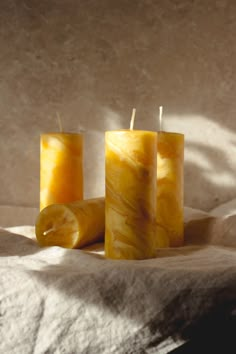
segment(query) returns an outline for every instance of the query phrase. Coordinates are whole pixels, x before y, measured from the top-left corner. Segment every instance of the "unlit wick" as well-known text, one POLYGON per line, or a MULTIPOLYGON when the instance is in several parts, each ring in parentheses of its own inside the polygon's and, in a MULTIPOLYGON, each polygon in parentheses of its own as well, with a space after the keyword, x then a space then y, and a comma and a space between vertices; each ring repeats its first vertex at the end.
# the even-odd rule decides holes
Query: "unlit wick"
POLYGON ((53 227, 43 232, 44 237, 45 236, 50 233, 54 231, 55 231, 57 230, 53 227))
POLYGON ((132 114, 130 122, 130 130, 133 130, 135 117, 136 111, 135 107, 134 109, 133 107, 132 114))
POLYGON ((59 130, 62 134, 63 130, 62 125, 62 121, 60 116, 58 112, 56 113, 59 129, 59 130))
POLYGON ((159 106, 159 131, 162 131, 163 129, 163 118, 162 120, 163 116, 162 118, 163 114, 163 106, 159 106))

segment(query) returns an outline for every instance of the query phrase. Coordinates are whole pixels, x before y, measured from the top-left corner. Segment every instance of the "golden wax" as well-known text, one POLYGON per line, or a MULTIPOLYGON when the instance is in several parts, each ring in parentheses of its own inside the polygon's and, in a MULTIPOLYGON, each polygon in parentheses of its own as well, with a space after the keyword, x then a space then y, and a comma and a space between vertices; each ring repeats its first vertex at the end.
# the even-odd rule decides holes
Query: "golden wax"
POLYGON ((104 240, 105 224, 105 201, 104 197, 89 199, 66 204, 52 204, 45 208, 40 212, 36 221, 36 237, 41 247, 50 246, 60 246, 66 248, 80 248, 92 244, 92 243, 104 240))
POLYGON ((156 168, 157 135, 155 132, 134 130, 121 130, 119 131, 108 131, 105 135, 105 169, 106 179, 105 212, 105 254, 107 258, 118 259, 140 259, 153 258, 155 251, 154 243, 155 231, 156 203, 156 168))
POLYGON ((174 247, 183 245, 184 237, 183 206, 183 184, 184 146, 184 134, 165 132, 158 132, 157 137, 157 211, 156 215, 157 225, 157 247, 168 246, 174 247), (166 244, 158 244, 159 240, 166 240, 166 244))
POLYGON ((68 203, 83 199, 83 137, 81 134, 71 133, 49 133, 47 134, 42 134, 40 144, 40 210, 51 204, 64 203, 68 203))

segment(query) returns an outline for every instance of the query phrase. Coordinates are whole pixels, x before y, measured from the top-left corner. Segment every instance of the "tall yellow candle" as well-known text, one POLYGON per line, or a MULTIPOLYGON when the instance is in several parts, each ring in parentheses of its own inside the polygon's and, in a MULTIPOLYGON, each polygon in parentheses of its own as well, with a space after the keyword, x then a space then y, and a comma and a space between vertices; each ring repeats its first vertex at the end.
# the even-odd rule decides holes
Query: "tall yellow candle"
POLYGON ((40 142, 40 210, 51 204, 68 203, 83 199, 83 137, 81 134, 71 133, 50 133, 46 134, 42 134, 40 142))
POLYGON ((157 135, 157 212, 156 216, 157 226, 157 247, 161 247, 169 244, 172 247, 183 245, 184 238, 183 211, 183 178, 184 150, 184 134, 159 131, 157 135), (160 244, 160 240, 165 243, 160 244))
POLYGON ((105 135, 105 162, 106 184, 105 207, 105 253, 106 257, 114 259, 144 259, 153 257, 155 250, 154 246, 155 230, 156 204, 156 157, 157 135, 155 132, 134 130, 119 130, 117 131, 108 131, 105 135))

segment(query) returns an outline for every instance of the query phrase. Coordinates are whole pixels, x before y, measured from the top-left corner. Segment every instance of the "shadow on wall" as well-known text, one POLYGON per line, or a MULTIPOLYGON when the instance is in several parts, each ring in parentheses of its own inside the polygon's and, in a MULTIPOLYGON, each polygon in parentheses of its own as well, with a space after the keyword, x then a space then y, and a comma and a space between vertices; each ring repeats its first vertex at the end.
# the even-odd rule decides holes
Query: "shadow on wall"
POLYGON ((236 113, 235 97, 236 93, 236 49, 234 45, 236 26, 236 3, 225 1, 206 4, 203 0, 196 2, 187 0, 180 3, 170 0, 135 2, 124 0, 115 3, 107 0, 83 2, 73 1, 67 4, 53 0, 49 3, 27 0, 23 2, 2 0, 0 6, 0 107, 1 111, 0 126, 0 157, 3 167, 0 177, 0 204, 38 205, 39 193, 39 133, 57 130, 56 111, 62 117, 65 130, 79 131, 80 126, 85 132, 85 197, 104 194, 104 130, 128 127, 132 108, 136 106, 137 112, 135 127, 139 129, 157 129, 158 106, 163 105, 166 118, 170 123, 167 130, 183 131, 186 135, 185 198, 187 205, 207 209, 236 196, 236 190, 233 186, 236 169, 232 156, 235 142, 236 122, 234 118, 236 113), (215 178, 220 174, 222 183, 215 178), (221 133, 226 137, 222 142, 221 133))
POLYGON ((231 199, 235 189, 235 165, 233 152, 235 148, 235 132, 232 130, 210 119, 203 117, 188 114, 187 117, 183 116, 180 122, 178 117, 172 115, 167 118, 166 126, 167 130, 174 130, 179 131, 185 134, 185 205, 196 206, 204 210, 210 210, 215 205, 231 199))

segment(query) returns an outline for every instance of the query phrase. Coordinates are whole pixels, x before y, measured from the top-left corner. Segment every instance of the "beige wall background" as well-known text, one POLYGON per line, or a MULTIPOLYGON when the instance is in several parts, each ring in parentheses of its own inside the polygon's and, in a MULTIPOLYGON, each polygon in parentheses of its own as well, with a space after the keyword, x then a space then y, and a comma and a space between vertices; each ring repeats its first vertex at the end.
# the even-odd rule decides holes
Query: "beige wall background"
POLYGON ((85 198, 104 194, 104 132, 109 129, 128 128, 132 108, 136 107, 137 111, 135 127, 139 129, 157 129, 158 107, 164 105, 164 122, 166 130, 185 133, 185 205, 207 210, 236 196, 235 174, 236 114, 236 2, 224 0, 207 1, 179 0, 63 0, 1 0, 0 5, 0 195, 0 204, 30 207, 37 207, 39 202, 39 138, 41 133, 58 130, 56 114, 61 114, 64 130, 73 131, 84 130, 85 142, 84 168, 85 174, 85 198))

